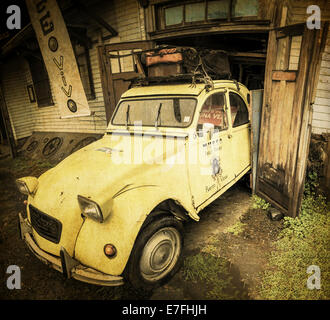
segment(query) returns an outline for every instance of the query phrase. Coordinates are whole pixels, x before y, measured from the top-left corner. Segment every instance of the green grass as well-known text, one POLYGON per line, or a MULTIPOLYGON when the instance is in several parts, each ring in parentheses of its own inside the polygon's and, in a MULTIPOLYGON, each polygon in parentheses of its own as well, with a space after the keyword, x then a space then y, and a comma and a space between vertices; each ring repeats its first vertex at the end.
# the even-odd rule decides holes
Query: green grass
POLYGON ((270 204, 263 199, 254 194, 252 197, 252 208, 254 209, 258 209, 267 210, 270 206, 270 204))
POLYGON ((200 253, 187 257, 184 262, 183 274, 186 281, 191 281, 194 283, 203 283, 208 289, 206 293, 206 298, 211 299, 232 299, 232 294, 228 293, 228 289, 233 289, 232 282, 233 278, 229 271, 229 267, 228 262, 224 259, 205 252, 200 252, 200 253))
POLYGON ((284 225, 285 227, 280 234, 275 246, 276 250, 271 254, 269 262, 269 269, 263 274, 263 278, 259 293, 262 299, 276 299, 280 300, 295 299, 306 299, 311 300, 330 299, 330 221, 329 217, 330 211, 330 207, 325 198, 320 195, 317 196, 308 189, 303 200, 301 212, 298 218, 285 217, 284 225), (315 265, 319 267, 321 271, 321 288, 310 290, 307 286, 307 280, 312 275, 307 273, 307 268, 311 265, 315 265))
POLYGON ((237 222, 233 225, 227 228, 226 231, 233 234, 237 236, 238 235, 244 231, 245 224, 240 221, 237 222))
POLYGON ((234 267, 228 260, 220 256, 219 251, 219 242, 220 240, 213 236, 211 236, 208 241, 198 253, 185 258, 183 269, 183 278, 191 284, 198 287, 198 290, 203 293, 206 299, 222 300, 227 299, 248 299, 248 293, 234 267))
POLYGON ((15 176, 28 175, 39 175, 42 173, 55 166, 55 163, 51 163, 49 160, 45 159, 41 159, 37 160, 26 158, 22 156, 12 159, 6 159, 1 161, 0 164, 0 168, 6 168, 6 169, 11 171, 15 176))

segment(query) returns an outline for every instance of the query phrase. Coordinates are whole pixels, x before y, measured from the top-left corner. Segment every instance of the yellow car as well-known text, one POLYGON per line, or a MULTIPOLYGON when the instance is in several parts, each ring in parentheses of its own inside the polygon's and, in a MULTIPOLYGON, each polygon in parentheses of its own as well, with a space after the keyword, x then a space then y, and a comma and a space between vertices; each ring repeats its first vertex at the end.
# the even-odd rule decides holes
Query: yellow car
POLYGON ((121 285, 126 279, 136 288, 152 289, 165 283, 178 269, 182 260, 183 237, 182 226, 185 220, 199 220, 199 212, 216 199, 250 170, 250 157, 249 90, 241 84, 230 80, 219 80, 204 84, 173 84, 133 87, 122 95, 103 138, 77 151, 39 177, 26 177, 16 180, 21 193, 28 195, 27 206, 27 219, 19 214, 21 236, 37 257, 70 278, 101 285, 121 285))

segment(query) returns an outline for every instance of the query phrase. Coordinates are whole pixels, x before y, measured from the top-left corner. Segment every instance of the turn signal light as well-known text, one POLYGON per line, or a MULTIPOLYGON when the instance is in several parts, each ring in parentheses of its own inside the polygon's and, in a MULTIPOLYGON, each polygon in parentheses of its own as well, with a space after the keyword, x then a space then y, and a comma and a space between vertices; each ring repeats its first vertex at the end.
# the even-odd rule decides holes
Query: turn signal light
POLYGON ((112 244, 106 244, 104 247, 104 253, 108 258, 112 258, 116 256, 117 250, 112 244))

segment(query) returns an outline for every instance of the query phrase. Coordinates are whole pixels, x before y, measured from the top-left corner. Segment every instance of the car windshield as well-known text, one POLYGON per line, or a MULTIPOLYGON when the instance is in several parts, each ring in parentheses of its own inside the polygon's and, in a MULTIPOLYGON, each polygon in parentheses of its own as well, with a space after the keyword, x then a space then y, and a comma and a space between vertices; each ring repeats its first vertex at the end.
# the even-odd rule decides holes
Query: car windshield
POLYGON ((185 127, 189 126, 193 118, 195 108, 196 104, 196 100, 192 98, 154 98, 150 99, 128 100, 122 101, 117 108, 114 116, 112 120, 112 125, 118 125, 131 126, 136 125, 160 127, 185 127))

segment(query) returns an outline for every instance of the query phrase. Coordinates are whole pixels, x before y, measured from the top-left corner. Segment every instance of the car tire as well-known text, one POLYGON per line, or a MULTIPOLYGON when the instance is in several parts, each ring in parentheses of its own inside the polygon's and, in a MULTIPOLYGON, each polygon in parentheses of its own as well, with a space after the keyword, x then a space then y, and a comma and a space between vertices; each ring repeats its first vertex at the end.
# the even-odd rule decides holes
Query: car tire
POLYGON ((125 277, 136 290, 151 291, 159 287, 171 279, 174 274, 178 271, 181 266, 182 262, 183 236, 183 227, 181 222, 173 216, 162 216, 158 218, 154 219, 141 230, 136 240, 125 271, 125 277))

